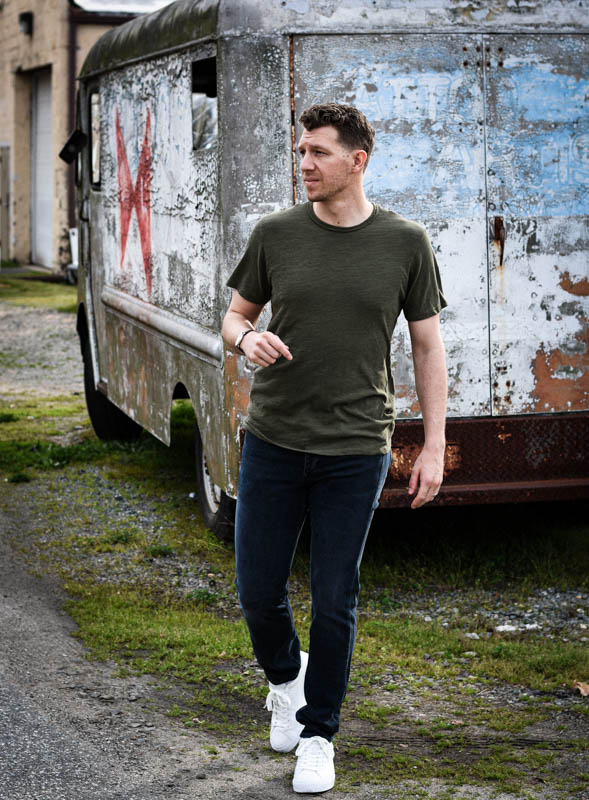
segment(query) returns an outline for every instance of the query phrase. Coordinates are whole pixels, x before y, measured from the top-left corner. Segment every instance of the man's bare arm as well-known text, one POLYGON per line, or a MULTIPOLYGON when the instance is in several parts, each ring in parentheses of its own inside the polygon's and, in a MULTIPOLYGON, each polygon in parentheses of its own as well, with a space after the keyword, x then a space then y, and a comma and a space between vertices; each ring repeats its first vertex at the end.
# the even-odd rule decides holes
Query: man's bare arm
POLYGON ((438 493, 443 477, 445 446, 445 423, 447 403, 447 377, 444 346, 440 336, 439 314, 429 318, 409 323, 409 329, 411 338, 416 387, 422 413, 425 437, 424 447, 415 462, 409 482, 409 494, 414 495, 418 489, 410 508, 417 508, 432 500, 438 493))
POLYGON ((292 361, 292 356, 288 347, 279 337, 268 331, 258 333, 255 328, 264 306, 250 302, 241 296, 234 288, 231 303, 222 323, 222 335, 225 342, 229 347, 233 348, 238 337, 244 330, 252 330, 253 332, 244 337, 240 345, 241 349, 248 359, 259 366, 266 367, 272 365, 281 355, 292 361))

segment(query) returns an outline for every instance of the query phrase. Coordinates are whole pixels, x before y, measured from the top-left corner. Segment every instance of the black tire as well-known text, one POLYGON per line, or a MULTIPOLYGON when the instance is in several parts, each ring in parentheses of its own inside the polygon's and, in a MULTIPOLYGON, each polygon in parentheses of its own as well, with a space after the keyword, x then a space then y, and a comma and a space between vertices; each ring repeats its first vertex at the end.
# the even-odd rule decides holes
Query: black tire
POLYGON ((197 426, 195 432, 195 453, 197 488, 199 504, 205 526, 210 530, 222 541, 230 544, 234 541, 235 500, 229 497, 221 488, 214 484, 209 474, 201 437, 197 426))
POLYGON ((130 418, 116 406, 102 393, 95 388, 95 383, 89 342, 87 338, 83 343, 82 349, 84 366, 84 379, 85 395, 88 412, 95 433, 101 440, 108 441, 114 440, 123 441, 133 441, 139 437, 142 431, 142 427, 130 418))

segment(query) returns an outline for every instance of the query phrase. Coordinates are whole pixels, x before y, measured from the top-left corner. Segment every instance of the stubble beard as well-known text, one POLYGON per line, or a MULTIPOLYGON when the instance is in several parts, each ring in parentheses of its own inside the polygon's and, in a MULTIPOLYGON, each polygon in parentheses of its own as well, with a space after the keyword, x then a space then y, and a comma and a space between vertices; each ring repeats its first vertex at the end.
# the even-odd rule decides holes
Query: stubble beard
POLYGON ((327 202, 332 200, 342 193, 343 190, 347 188, 348 183, 341 180, 326 186, 309 188, 305 186, 308 200, 312 202, 327 202), (317 195, 312 193, 317 192, 317 195))

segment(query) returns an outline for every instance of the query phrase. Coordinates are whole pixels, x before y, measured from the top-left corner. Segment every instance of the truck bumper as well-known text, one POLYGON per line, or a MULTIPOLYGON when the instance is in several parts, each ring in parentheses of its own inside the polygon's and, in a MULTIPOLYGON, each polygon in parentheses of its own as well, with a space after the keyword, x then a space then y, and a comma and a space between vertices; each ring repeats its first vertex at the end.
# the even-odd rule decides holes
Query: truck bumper
MULTIPOLYGON (((567 414, 525 415, 495 418, 448 419, 446 427, 447 445, 444 480, 434 505, 460 505, 494 503, 589 499, 589 413, 572 412, 567 414)), ((380 500, 380 507, 407 507, 410 503, 407 488, 412 466, 423 445, 423 428, 421 420, 398 420, 394 434, 392 447, 393 461, 380 500)))

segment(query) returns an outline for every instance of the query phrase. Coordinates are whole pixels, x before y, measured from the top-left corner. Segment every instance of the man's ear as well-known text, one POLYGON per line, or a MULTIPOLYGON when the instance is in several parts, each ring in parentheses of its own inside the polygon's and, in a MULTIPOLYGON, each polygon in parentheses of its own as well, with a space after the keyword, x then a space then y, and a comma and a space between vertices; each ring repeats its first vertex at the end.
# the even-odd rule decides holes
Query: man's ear
POLYGON ((368 157, 366 151, 362 150, 354 150, 353 153, 353 165, 352 172, 360 172, 364 170, 366 163, 368 157))

